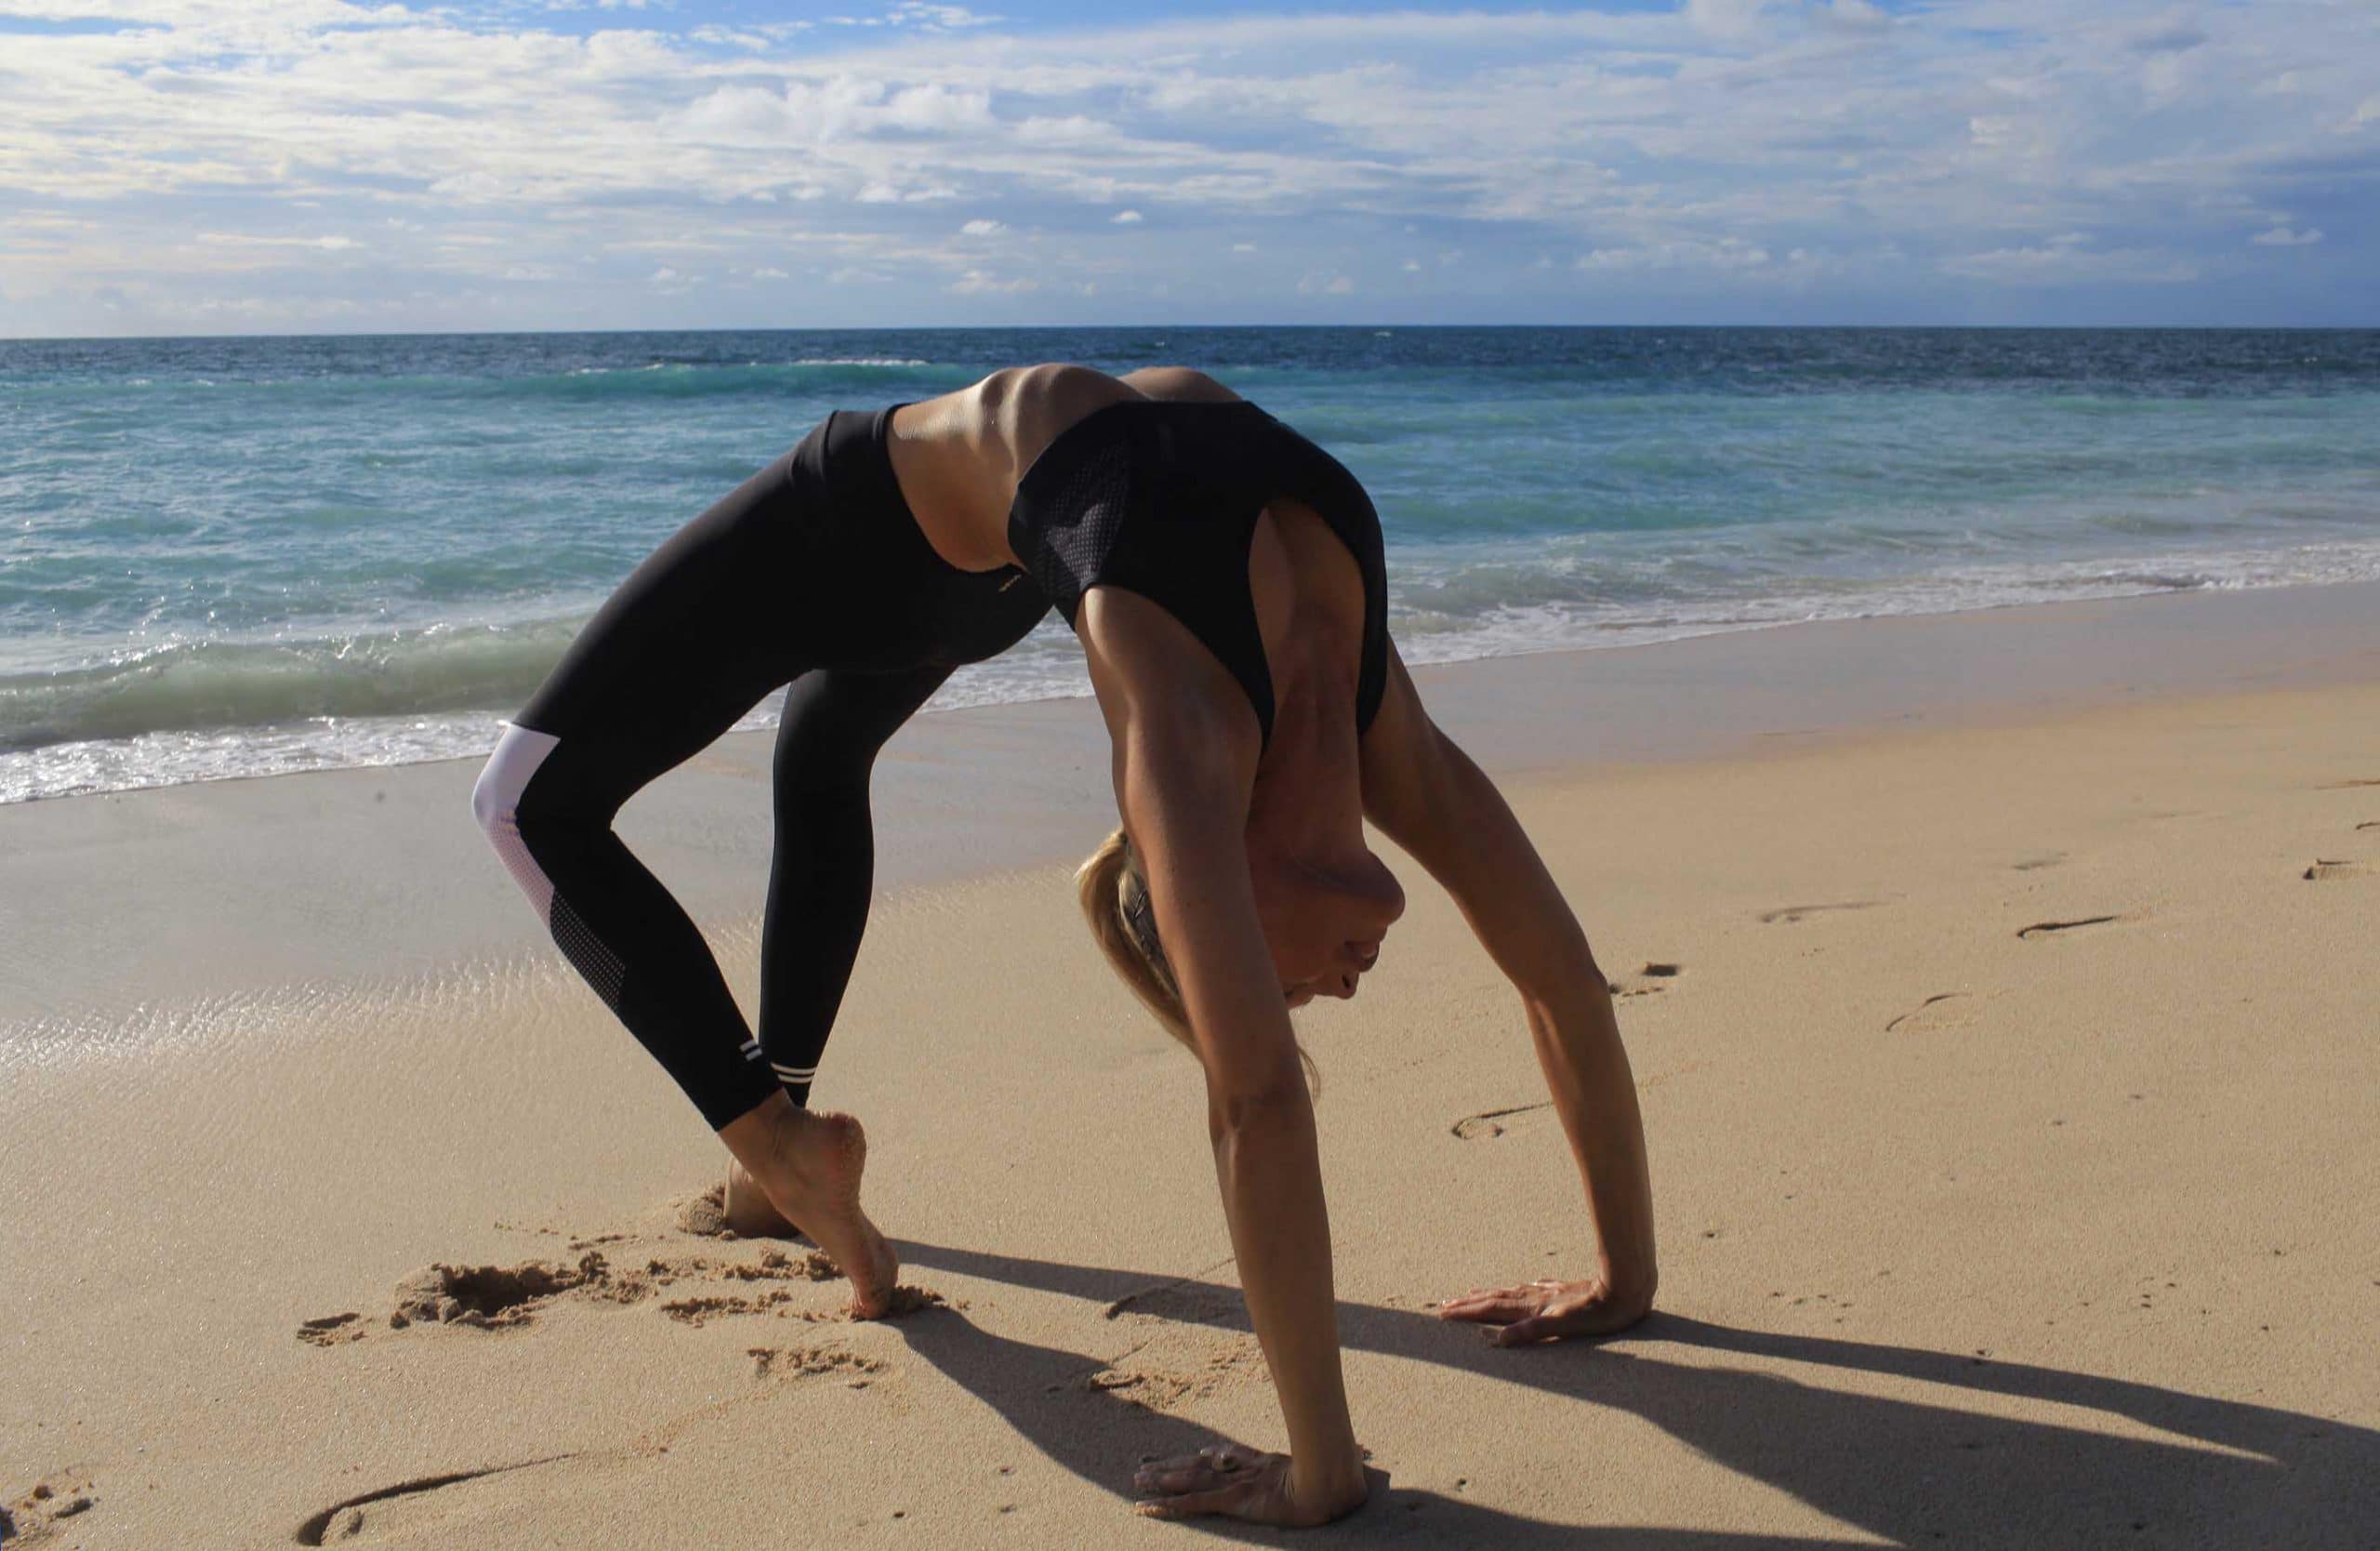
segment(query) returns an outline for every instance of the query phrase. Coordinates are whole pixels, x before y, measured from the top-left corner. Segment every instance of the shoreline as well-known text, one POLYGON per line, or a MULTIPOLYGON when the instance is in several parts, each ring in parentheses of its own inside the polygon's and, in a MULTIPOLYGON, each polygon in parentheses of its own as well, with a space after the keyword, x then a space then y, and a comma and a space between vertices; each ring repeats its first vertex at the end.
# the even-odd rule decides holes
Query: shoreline
MULTIPOLYGON (((2159 699, 2380 681, 2380 582, 2010 606, 1957 614, 1804 623, 1651 643, 1421 665, 1411 671, 1432 716, 1492 776, 1535 782, 1641 764, 1728 759, 1768 749, 1835 746, 1898 729, 2015 724, 2159 699)), ((0 993, 0 1028, 47 1019, 86 1023, 123 1007, 244 995, 260 986, 450 972, 457 965, 549 951, 545 934, 508 887, 467 815, 479 757, 237 778, 0 804, 0 933, 16 945, 20 972, 0 993), (222 955, 214 920, 188 920, 188 900, 236 897, 247 933, 240 956, 222 955), (114 963, 101 996, 73 983, 102 944, 114 963), (112 902, 100 921, 41 905, 78 895, 112 902), (323 924, 369 921, 378 933, 322 931, 323 924)), ((915 718, 884 749, 874 782, 879 901, 913 890, 1068 862, 1087 854, 1114 824, 1106 741, 1093 700, 1067 698, 955 709, 915 718)), ((752 931, 768 871, 772 728, 732 733, 629 802, 619 830, 707 931, 752 931)))
MULTIPOLYGON (((480 757, 479 745, 492 742, 501 714, 493 710, 351 714, 253 726, 159 729, 130 739, 86 741, 71 738, 0 753, 0 782, 27 779, 9 762, 39 762, 62 750, 75 750, 86 781, 126 781, 23 795, 12 784, 0 807, 187 786, 350 771, 384 770, 480 757), (390 757, 296 763, 283 749, 325 732, 316 722, 350 723, 348 737, 360 728, 390 757), (154 738, 189 740, 178 749, 152 749, 139 758, 165 762, 127 776, 122 767, 136 744, 154 738), (228 770, 221 765, 245 740, 258 767, 228 770)), ((2052 618, 2100 604, 2128 605, 2167 600, 2307 594, 2345 590, 2380 598, 2380 578, 2333 578, 2318 581, 2264 582, 1980 603, 1967 606, 1734 623, 1626 627, 1625 639, 1507 650, 1488 649, 1408 662, 1418 671, 1526 658, 1584 658, 1679 646, 1712 638, 1908 625, 2047 610, 2052 618)), ((929 704, 920 718, 1090 698, 1088 683, 1071 678, 1033 686, 1014 699, 970 683, 952 704, 929 704)), ((1062 632, 1008 655, 1002 663, 1060 652, 1079 667, 1078 649, 1062 632)), ((746 724, 724 736, 773 730, 746 717, 746 724)))

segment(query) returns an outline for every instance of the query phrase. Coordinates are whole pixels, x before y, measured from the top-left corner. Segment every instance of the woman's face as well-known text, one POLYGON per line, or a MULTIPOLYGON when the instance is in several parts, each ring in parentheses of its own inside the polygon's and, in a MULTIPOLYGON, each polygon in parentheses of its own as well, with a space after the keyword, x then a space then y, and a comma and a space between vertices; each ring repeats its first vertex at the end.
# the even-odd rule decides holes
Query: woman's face
POLYGON ((1388 927, 1404 912, 1404 892, 1384 863, 1359 843, 1348 851, 1270 855, 1251 849, 1250 861, 1258 911, 1289 1007, 1300 1007, 1318 996, 1349 998, 1378 957, 1388 927))

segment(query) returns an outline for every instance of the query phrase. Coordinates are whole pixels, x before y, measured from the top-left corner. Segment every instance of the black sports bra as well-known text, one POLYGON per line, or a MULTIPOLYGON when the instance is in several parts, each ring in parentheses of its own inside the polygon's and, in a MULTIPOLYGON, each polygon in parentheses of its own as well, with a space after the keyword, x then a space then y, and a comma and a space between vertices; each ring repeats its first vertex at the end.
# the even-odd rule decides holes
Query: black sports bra
POLYGON ((1071 625, 1085 593, 1095 585, 1116 586, 1151 599, 1181 621, 1241 683, 1268 744, 1276 711, 1273 687, 1248 580, 1249 553, 1256 522, 1269 499, 1286 496, 1317 511, 1356 559, 1365 592, 1356 705, 1357 733, 1368 730, 1385 691, 1387 651, 1384 541, 1376 510, 1358 481, 1330 455, 1251 403, 1125 400, 1099 408, 1055 437, 1023 475, 1008 518, 1008 539, 1021 564, 1071 625))

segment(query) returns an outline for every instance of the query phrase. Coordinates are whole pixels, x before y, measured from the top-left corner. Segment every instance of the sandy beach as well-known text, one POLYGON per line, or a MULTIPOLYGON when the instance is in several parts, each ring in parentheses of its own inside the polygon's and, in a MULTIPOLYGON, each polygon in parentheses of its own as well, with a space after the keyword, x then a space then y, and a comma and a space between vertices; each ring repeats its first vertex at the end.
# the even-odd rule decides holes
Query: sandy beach
MULTIPOLYGON (((1421 1546, 2022 1545, 2369 1546, 2380 1519, 2380 603, 2343 587, 1870 621, 1426 669, 1424 698, 1509 788, 1615 982, 1648 1130, 1662 1256, 1659 1312, 1618 1340, 1500 1351, 1429 1309, 1467 1288, 1586 1268, 1581 1199, 1513 1000, 1443 896, 1391 851, 1413 903, 1358 1000, 1308 1010, 1353 1411, 1379 1476, 1366 1512, 1304 1537, 1138 1520, 1127 1506, 1134 1463, 1223 1438, 1276 1447, 1279 1421, 1239 1300, 1206 1143, 1198 1072, 1107 976, 1071 908, 1066 865, 1113 822, 1095 715, 1080 701, 947 713, 904 733, 879 776, 880 899, 816 1096, 870 1127, 869 1205, 903 1254, 911 1313, 853 1324, 800 1245, 696 1232, 721 1153, 676 1090, 561 962, 467 818, 469 762, 279 777, 0 807, 0 1500, 26 1546, 1162 1545, 1223 1539, 1421 1546)), ((766 738, 740 735, 637 799, 622 831, 707 924, 738 994, 750 995, 767 828, 766 738)))

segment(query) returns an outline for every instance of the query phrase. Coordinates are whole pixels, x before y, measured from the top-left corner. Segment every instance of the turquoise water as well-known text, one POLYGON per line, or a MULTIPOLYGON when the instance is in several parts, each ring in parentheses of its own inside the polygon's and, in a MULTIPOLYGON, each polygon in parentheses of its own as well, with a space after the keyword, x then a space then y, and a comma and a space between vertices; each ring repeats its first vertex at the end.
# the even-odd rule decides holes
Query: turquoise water
MULTIPOLYGON (((1610 329, 1172 329, 641 334, 0 342, 0 801, 239 775, 448 756, 483 749, 604 594, 662 537, 796 440, 826 411, 932 395, 1014 362, 1064 358, 1116 369, 1175 360, 1206 366, 1336 453, 1372 490, 1389 535, 1394 631, 1410 661, 1624 643, 1785 622, 2177 590, 2380 577, 2380 332, 1610 329)), ((955 679, 944 705, 1085 693, 1078 651, 1054 623, 1007 657, 955 679)))

